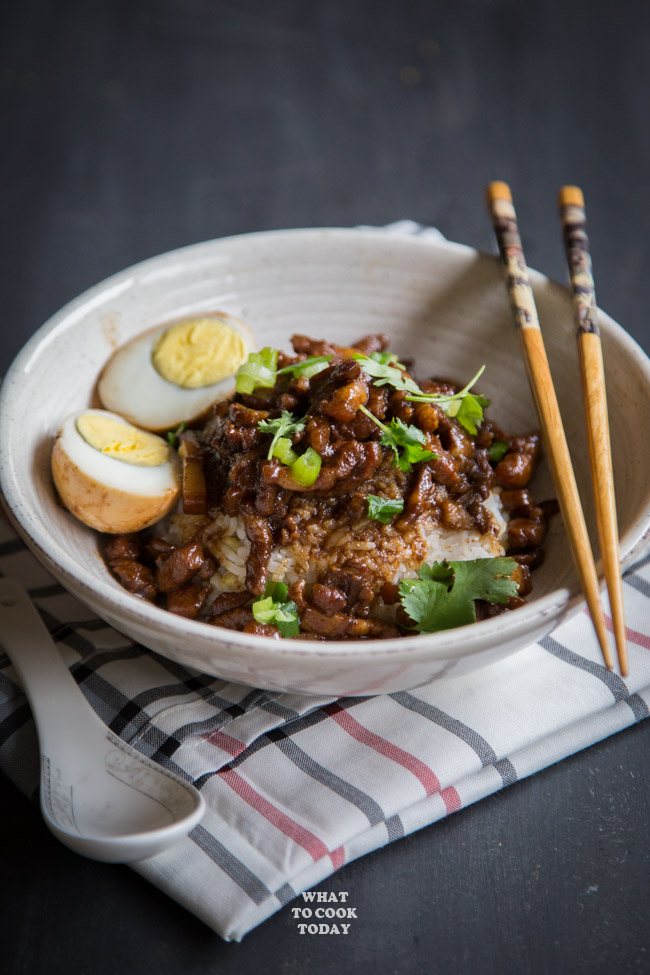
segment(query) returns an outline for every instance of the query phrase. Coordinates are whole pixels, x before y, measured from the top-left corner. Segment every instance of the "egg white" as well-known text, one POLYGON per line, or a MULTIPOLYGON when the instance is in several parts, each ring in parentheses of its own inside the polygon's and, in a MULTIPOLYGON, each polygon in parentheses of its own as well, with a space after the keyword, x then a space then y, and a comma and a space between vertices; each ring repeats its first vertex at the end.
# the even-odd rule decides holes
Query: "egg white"
POLYGON ((202 313, 166 323, 144 332, 117 350, 104 368, 98 383, 98 393, 103 406, 120 414, 134 424, 147 430, 158 431, 173 429, 181 423, 194 421, 207 411, 213 403, 230 395, 236 386, 234 375, 208 386, 191 389, 177 385, 163 378, 154 367, 152 360, 153 349, 158 337, 173 325, 191 318, 214 318, 224 321, 243 337, 249 352, 254 350, 255 344, 253 333, 244 322, 225 312, 202 313))
POLYGON ((127 424, 123 417, 106 411, 88 409, 76 412, 63 422, 54 444, 52 456, 52 474, 60 497, 64 504, 79 520, 100 531, 111 533, 135 532, 153 524, 166 515, 176 503, 180 492, 179 459, 175 452, 169 448, 167 460, 157 466, 141 466, 130 464, 105 454, 91 446, 78 431, 76 424, 78 417, 93 414, 127 424))

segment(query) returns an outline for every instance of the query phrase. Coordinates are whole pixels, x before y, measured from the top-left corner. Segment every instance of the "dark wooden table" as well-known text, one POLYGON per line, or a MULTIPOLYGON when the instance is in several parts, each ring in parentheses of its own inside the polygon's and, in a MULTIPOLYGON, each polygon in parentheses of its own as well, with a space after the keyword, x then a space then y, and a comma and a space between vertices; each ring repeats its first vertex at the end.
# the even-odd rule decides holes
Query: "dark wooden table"
MULTIPOLYGON (((650 350, 646 285, 649 262, 650 162, 650 7, 638 2, 471 0, 463 3, 417 0, 234 0, 228 3, 199 0, 26 0, 3 4, 0 16, 2 255, 1 373, 30 334, 63 303, 101 278, 144 257, 202 239, 267 228, 384 223, 406 217, 436 225, 450 238, 493 249, 481 194, 488 179, 506 178, 514 189, 530 264, 562 280, 565 272, 554 201, 559 184, 577 181, 586 192, 600 303, 650 350)), ((47 833, 34 806, 2 779, 2 907, 0 911, 0 971, 18 975, 274 973, 437 972, 511 975, 650 972, 650 859, 648 841, 649 724, 637 726, 447 820, 346 867, 322 888, 348 891, 360 917, 347 937, 300 936, 287 908, 250 934, 241 945, 228 945, 126 868, 91 863, 66 851, 47 833)))

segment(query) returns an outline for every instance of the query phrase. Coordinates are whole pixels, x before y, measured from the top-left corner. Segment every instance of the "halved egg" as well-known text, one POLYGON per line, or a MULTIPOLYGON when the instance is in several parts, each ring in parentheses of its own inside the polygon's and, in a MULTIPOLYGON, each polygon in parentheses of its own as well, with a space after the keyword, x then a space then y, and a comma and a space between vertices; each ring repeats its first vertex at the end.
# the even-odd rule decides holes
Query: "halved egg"
POLYGON ((54 444, 51 463, 54 482, 62 501, 71 513, 88 526, 107 533, 130 533, 149 527, 167 514, 174 506, 179 495, 179 458, 163 438, 133 426, 122 417, 103 410, 89 409, 75 413, 63 422, 54 444))
POLYGON ((149 430, 160 431, 174 428, 182 422, 190 422, 201 416, 215 402, 226 397, 234 388, 234 374, 254 348, 254 337, 244 322, 226 313, 215 312, 162 325, 143 333, 116 351, 102 372, 98 385, 98 393, 103 406, 121 414, 137 425, 149 430))

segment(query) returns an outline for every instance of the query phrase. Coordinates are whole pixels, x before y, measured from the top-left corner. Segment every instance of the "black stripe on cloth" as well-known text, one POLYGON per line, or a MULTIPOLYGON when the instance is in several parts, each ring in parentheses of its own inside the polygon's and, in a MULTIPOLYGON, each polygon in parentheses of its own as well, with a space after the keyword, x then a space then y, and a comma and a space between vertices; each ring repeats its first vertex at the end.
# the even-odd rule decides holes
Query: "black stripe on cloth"
MULTIPOLYGON (((389 841, 405 836, 403 824, 398 814, 387 818, 380 805, 370 796, 317 762, 305 752, 292 740, 291 735, 296 733, 296 729, 292 727, 287 729, 273 729, 260 736, 238 756, 221 768, 230 770, 269 744, 274 743, 291 762, 303 772, 358 808, 366 817, 371 826, 384 822, 387 830, 389 841)), ((301 731, 330 717, 319 709, 299 720, 301 731)), ((199 789, 212 777, 223 769, 201 775, 193 784, 199 789)))
POLYGON ((310 777, 358 808, 365 816, 372 826, 386 820, 384 812, 377 802, 364 792, 318 763, 305 752, 287 735, 280 729, 276 729, 275 744, 292 763, 310 777))
POLYGON ((17 538, 0 543, 0 558, 14 554, 19 552, 25 550, 25 546, 21 539, 17 538))
POLYGON ((259 877, 258 877, 238 859, 210 833, 203 827, 199 825, 194 828, 189 835, 196 845, 212 859, 247 895, 258 906, 271 896, 271 892, 259 877))
POLYGON ((173 734, 169 734, 157 751, 150 756, 155 760, 159 760, 159 755, 169 759, 179 747, 189 738, 196 736, 203 736, 229 722, 235 717, 248 713, 252 708, 254 702, 262 701, 265 697, 263 692, 256 690, 249 693, 243 700, 241 705, 230 705, 214 715, 199 721, 190 722, 174 730, 173 734))
POLYGON ((32 714, 29 704, 25 703, 9 714, 0 724, 0 747, 6 743, 12 735, 25 725, 32 718, 32 714))
MULTIPOLYGON (((80 687, 88 688, 90 695, 97 703, 106 706, 95 708, 104 722, 112 729, 111 724, 116 714, 120 713, 130 699, 113 684, 108 681, 93 668, 92 661, 88 664, 84 663, 75 666, 71 670, 80 687)), ((131 652, 130 656, 138 656, 138 651, 136 647, 128 648, 131 652)), ((121 658, 128 655, 123 651, 115 655, 121 658)), ((108 657, 114 654, 107 654, 108 657)))
POLYGON ((4 674, 0 673, 0 694, 9 702, 23 695, 25 693, 20 686, 12 681, 4 674))
POLYGON ((206 703, 212 703, 213 699, 223 710, 227 710, 231 717, 238 717, 257 706, 263 706, 263 702, 268 700, 268 692, 257 689, 249 691, 240 702, 233 702, 223 697, 218 696, 217 691, 232 686, 231 682, 208 675, 189 670, 167 658, 160 657, 157 662, 179 680, 183 681, 188 688, 198 690, 204 687, 210 692, 203 696, 206 703))
POLYGON ((289 708, 275 700, 270 700, 261 705, 262 709, 275 716, 283 718, 286 723, 299 717, 299 712, 289 708))
POLYGON ((642 720, 650 716, 650 710, 644 700, 637 694, 632 694, 626 701, 627 705, 631 708, 637 721, 642 720))
POLYGON ((296 893, 288 883, 284 883, 279 889, 275 891, 275 896, 282 905, 284 906, 296 897, 296 893))
POLYGON ((183 666, 170 658, 161 656, 156 658, 160 666, 167 670, 173 677, 182 682, 188 684, 192 682, 196 689, 203 687, 210 687, 216 692, 218 688, 224 688, 228 686, 229 682, 222 679, 193 670, 183 666))
POLYGON ((498 761, 493 765, 501 777, 504 786, 512 785, 517 781, 518 777, 517 772, 509 758, 505 758, 498 761))
POLYGON ((150 656, 150 652, 138 644, 130 643, 119 647, 107 649, 95 649, 93 655, 84 660, 74 663, 70 669, 72 674, 79 683, 86 679, 89 673, 96 673, 106 665, 124 660, 150 656))
POLYGON ((138 743, 162 740, 156 749, 150 753, 153 760, 160 761, 170 759, 186 739, 196 737, 204 737, 230 723, 232 719, 228 712, 219 712, 201 721, 188 724, 172 733, 166 734, 153 724, 138 738, 138 743))
POLYGON ((625 576, 625 582, 648 598, 650 598, 650 583, 637 574, 631 573, 625 576))
POLYGON ((88 656, 95 652, 95 648, 94 644, 81 635, 77 633, 74 627, 68 624, 63 624, 55 617, 41 606, 37 606, 39 614, 50 634, 55 641, 63 643, 78 652, 83 656, 88 656))
POLYGON ((437 708, 427 703, 407 692, 396 692, 389 696, 404 707, 418 714, 455 735, 472 748, 479 758, 483 767, 493 766, 501 778, 504 785, 512 784, 517 781, 517 773, 510 760, 506 758, 499 760, 491 745, 475 730, 437 708))
POLYGON ((387 819, 385 823, 388 835, 389 843, 404 836, 404 827, 401 819, 399 815, 395 814, 387 819))
POLYGON ((616 702, 625 701, 630 697, 629 691, 625 683, 620 676, 602 665, 580 656, 549 636, 545 636, 539 643, 547 652, 566 663, 597 678, 607 686, 616 702))
MULTIPOLYGON (((318 706, 317 708, 280 729, 273 729, 262 734, 252 742, 238 755, 230 760, 226 765, 202 774, 193 783, 196 788, 200 790, 210 778, 216 775, 223 769, 235 769, 253 755, 263 748, 276 741, 278 737, 291 737, 324 721, 328 720, 331 716, 318 706)), ((368 698, 347 698, 337 702, 342 709, 347 710, 357 703, 361 703, 368 698)))
MULTIPOLYGON (((147 722, 152 722, 156 720, 156 715, 151 715, 146 711, 146 707, 159 700, 191 694, 195 695, 209 706, 215 707, 217 714, 222 713, 228 722, 234 717, 232 708, 237 708, 239 713, 243 713, 239 705, 234 706, 228 701, 213 694, 208 686, 202 685, 196 686, 195 678, 191 677, 186 681, 160 685, 150 688, 134 696, 116 716, 111 729, 121 734, 128 725, 135 722, 140 718, 144 719, 137 722, 137 726, 128 736, 130 741, 132 737, 141 733, 147 722)), ((174 737, 179 738, 178 731, 173 731, 174 737)), ((193 728, 188 723, 187 728, 193 728)))

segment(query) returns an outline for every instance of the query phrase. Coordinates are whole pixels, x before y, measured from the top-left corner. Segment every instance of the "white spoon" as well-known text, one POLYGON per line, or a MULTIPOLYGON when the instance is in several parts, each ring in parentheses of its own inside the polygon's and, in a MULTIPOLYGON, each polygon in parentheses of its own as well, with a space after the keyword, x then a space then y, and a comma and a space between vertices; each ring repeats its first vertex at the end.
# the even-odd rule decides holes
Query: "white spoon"
POLYGON ((51 832, 68 847, 90 858, 108 862, 129 862, 149 857, 181 840, 200 821, 206 804, 198 791, 126 744, 109 730, 90 706, 65 665, 53 641, 25 590, 10 579, 0 579, 0 644, 10 657, 27 695, 35 719, 41 751, 41 812, 51 832))

